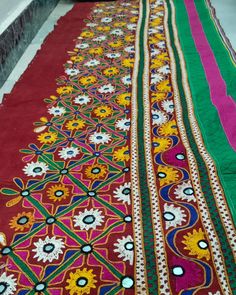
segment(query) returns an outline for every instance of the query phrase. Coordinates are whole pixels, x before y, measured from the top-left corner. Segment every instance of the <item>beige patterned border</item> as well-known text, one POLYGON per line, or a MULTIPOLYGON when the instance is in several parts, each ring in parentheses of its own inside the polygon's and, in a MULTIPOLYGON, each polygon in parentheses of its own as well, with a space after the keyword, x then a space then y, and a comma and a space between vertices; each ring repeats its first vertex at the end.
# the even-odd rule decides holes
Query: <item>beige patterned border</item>
POLYGON ((140 0, 139 5, 139 17, 137 25, 135 43, 135 58, 132 82, 131 115, 132 113, 131 122, 131 182, 132 190, 133 212, 133 223, 135 246, 135 260, 136 294, 140 295, 149 294, 147 280, 145 264, 146 265, 145 257, 144 240, 142 230, 142 214, 141 210, 142 206, 140 198, 139 170, 138 163, 138 144, 137 123, 138 117, 137 108, 137 81, 139 65, 140 52, 139 48, 140 38, 139 40, 141 26, 143 15, 143 9, 142 0, 140 0))
POLYGON ((149 66, 150 62, 149 59, 148 36, 149 19, 150 9, 150 4, 148 0, 146 0, 146 6, 147 16, 145 21, 144 42, 144 52, 145 58, 144 62, 143 85, 144 114, 144 134, 145 140, 144 144, 145 148, 145 155, 147 166, 147 177, 150 197, 152 212, 153 226, 155 238, 155 243, 156 261, 158 270, 159 278, 159 292, 166 295, 171 294, 168 272, 169 272, 165 254, 165 240, 163 231, 162 227, 162 223, 161 212, 158 199, 158 194, 156 185, 157 181, 156 179, 151 148, 152 144, 151 135, 150 105, 149 92, 149 66))

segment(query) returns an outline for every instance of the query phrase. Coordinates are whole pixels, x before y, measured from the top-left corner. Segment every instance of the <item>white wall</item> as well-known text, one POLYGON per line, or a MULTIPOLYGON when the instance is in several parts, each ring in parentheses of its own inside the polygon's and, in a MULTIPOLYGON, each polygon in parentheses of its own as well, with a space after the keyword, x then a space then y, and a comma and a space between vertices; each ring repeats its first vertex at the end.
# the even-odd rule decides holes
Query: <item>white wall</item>
POLYGON ((236 25, 236 0, 211 0, 212 5, 215 9, 216 11, 216 15, 219 20, 222 27, 227 37, 229 38, 232 45, 235 51, 236 51, 236 29, 235 31, 236 25))

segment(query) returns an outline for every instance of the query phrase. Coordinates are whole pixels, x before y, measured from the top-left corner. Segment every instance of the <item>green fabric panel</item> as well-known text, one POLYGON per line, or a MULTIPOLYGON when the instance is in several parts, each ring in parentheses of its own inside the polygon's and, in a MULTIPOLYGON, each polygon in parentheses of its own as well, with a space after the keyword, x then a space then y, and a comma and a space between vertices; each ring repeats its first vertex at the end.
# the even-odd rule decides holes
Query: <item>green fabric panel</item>
POLYGON ((236 173, 236 154, 231 147, 228 142, 220 122, 217 111, 211 101, 209 88, 201 61, 193 40, 192 37, 187 14, 183 0, 174 1, 176 10, 176 20, 181 46, 184 54, 192 96, 195 114, 197 120, 201 131, 205 146, 215 162, 220 180, 224 190, 235 223, 236 225, 236 194, 233 193, 236 185, 236 181, 235 177, 236 173))
POLYGON ((227 94, 230 95, 236 102, 236 89, 235 85, 236 77, 236 66, 231 58, 231 57, 215 26, 214 22, 211 17, 210 12, 205 1, 206 0, 199 0, 194 2, 197 9, 198 13, 200 19, 206 36, 213 52, 215 57, 222 76, 226 83, 227 89, 227 94))

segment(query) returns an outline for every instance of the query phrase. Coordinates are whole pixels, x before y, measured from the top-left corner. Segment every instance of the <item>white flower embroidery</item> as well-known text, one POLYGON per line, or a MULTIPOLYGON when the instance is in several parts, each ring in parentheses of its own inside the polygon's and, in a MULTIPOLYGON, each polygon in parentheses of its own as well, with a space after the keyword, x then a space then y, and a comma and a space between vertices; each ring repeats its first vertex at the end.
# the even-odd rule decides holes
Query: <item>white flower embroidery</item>
POLYGON ((171 114, 172 113, 174 112, 174 104, 173 100, 165 100, 163 101, 162 101, 161 105, 166 112, 171 114))
POLYGON ((85 104, 86 106, 91 100, 91 98, 87 95, 81 95, 77 96, 74 100, 75 103, 81 105, 85 104))
POLYGON ((131 75, 127 75, 123 77, 122 76, 121 80, 123 84, 127 86, 131 85, 131 75))
POLYGON ((156 49, 157 48, 152 48, 151 51, 151 56, 153 57, 160 54, 160 50, 156 49))
POLYGON ((158 33, 158 30, 153 28, 149 28, 148 32, 149 34, 150 35, 158 33))
POLYGON ((59 116, 63 115, 66 111, 67 110, 63 107, 51 107, 48 111, 48 113, 55 116, 59 116))
POLYGON ((183 210, 179 207, 176 207, 172 204, 169 205, 167 204, 164 205, 164 210, 163 217, 165 221, 166 225, 166 229, 170 228, 171 227, 175 227, 182 224, 182 223, 187 220, 185 219, 186 215, 183 210))
POLYGON ((106 36, 102 35, 99 36, 94 38, 93 41, 98 42, 102 42, 106 40, 106 36))
POLYGON ((135 24, 127 24, 127 29, 132 31, 136 30, 137 25, 135 24))
POLYGON ((6 295, 10 295, 15 294, 17 284, 16 283, 17 279, 16 278, 15 279, 13 274, 9 275, 8 276, 6 272, 3 272, 0 277, 0 289, 1 293, 0 294, 6 295))
POLYGON ((120 29, 115 29, 111 31, 110 34, 118 36, 120 36, 124 35, 124 32, 120 29))
POLYGON ((135 53, 135 49, 134 46, 127 46, 129 47, 125 47, 124 50, 129 53, 135 53))
POLYGON ((87 23, 86 26, 91 27, 95 27, 99 24, 93 23, 87 23))
POLYGON ((98 90, 99 93, 106 93, 104 94, 109 93, 113 93, 115 90, 114 86, 110 85, 112 84, 109 84, 101 86, 98 90))
POLYGON ((129 206, 131 203, 131 183, 125 183, 124 185, 120 185, 115 191, 114 189, 114 196, 118 201, 122 201, 123 203, 127 203, 129 206))
POLYGON ((185 200, 189 202, 192 201, 196 202, 196 199, 194 195, 194 190, 191 184, 191 182, 192 181, 188 180, 177 186, 174 192, 174 196, 175 195, 177 199, 185 200))
POLYGON ((99 226, 104 222, 104 216, 102 216, 102 212, 97 209, 89 209, 91 210, 85 209, 84 211, 79 213, 79 214, 74 216, 74 226, 76 227, 80 227, 80 230, 84 230, 95 229, 99 226))
POLYGON ((106 56, 107 57, 111 59, 118 58, 122 55, 119 53, 107 53, 106 56))
POLYGON ((109 23, 112 22, 112 18, 108 17, 105 17, 101 19, 101 22, 105 23, 109 23))
POLYGON ((103 132, 95 132, 94 134, 90 135, 89 140, 92 143, 97 144, 101 144, 108 143, 111 139, 111 135, 107 133, 103 132))
POLYGON ((164 75, 166 75, 170 73, 171 72, 170 69, 169 65, 165 65, 161 67, 158 69, 158 72, 164 75))
POLYGON ((82 44, 78 44, 77 43, 76 48, 81 49, 85 49, 89 47, 89 44, 85 43, 80 43, 82 44))
POLYGON ((37 176, 41 176, 47 172, 49 170, 48 165, 43 162, 30 162, 32 163, 27 163, 27 164, 23 169, 24 173, 28 176, 36 177, 37 176))
POLYGON ((160 82, 163 81, 164 78, 162 74, 156 73, 155 74, 151 74, 151 84, 155 84, 160 82))
POLYGON ((37 258, 37 261, 41 261, 41 259, 44 263, 48 261, 51 262, 54 260, 55 260, 59 259, 59 255, 63 253, 62 249, 65 248, 65 245, 62 239, 58 239, 55 237, 49 238, 49 236, 47 236, 43 241, 41 238, 36 242, 34 244, 36 248, 32 250, 32 251, 36 253, 34 257, 35 258, 37 258))
POLYGON ((78 148, 72 147, 64 147, 60 152, 59 150, 59 154, 60 158, 65 159, 63 160, 70 159, 77 156, 79 153, 79 152, 78 148))
POLYGON ((119 253, 118 257, 123 259, 123 261, 129 261, 129 265, 133 265, 134 255, 134 243, 132 237, 129 235, 126 237, 123 236, 121 239, 117 239, 117 241, 114 245, 115 247, 114 251, 115 253, 119 253))
POLYGON ((152 112, 152 124, 155 125, 159 126, 167 122, 168 120, 168 116, 163 112, 159 110, 154 110, 150 111, 152 112))
POLYGON ((85 63, 85 66, 89 67, 93 67, 99 65, 100 63, 101 62, 95 59, 93 59, 89 60, 89 61, 85 63))
POLYGON ((135 15, 138 15, 138 10, 131 10, 130 12, 135 15))
POLYGON ((166 47, 165 41, 161 41, 159 42, 158 42, 157 46, 161 49, 165 49, 166 47))
POLYGON ((70 76, 75 76, 79 74, 81 72, 77 69, 69 68, 65 70, 65 73, 70 76))
POLYGON ((130 125, 131 125, 130 119, 121 119, 117 121, 115 125, 117 129, 124 131, 128 131, 130 129, 130 125))
POLYGON ((6 246, 7 242, 6 244, 6 237, 4 233, 2 232, 0 232, 0 243, 2 246, 6 246))

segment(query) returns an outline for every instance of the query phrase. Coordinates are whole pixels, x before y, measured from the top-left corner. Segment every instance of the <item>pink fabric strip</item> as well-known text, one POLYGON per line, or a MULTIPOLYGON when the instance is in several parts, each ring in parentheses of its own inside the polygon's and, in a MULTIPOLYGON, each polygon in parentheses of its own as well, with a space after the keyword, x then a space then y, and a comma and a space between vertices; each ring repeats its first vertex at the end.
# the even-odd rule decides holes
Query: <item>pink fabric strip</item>
POLYGON ((236 104, 232 97, 227 95, 227 91, 225 82, 222 77, 213 53, 205 35, 202 25, 200 20, 193 0, 185 0, 185 5, 187 9, 192 34, 194 41, 202 62, 208 83, 209 84, 211 100, 218 112, 220 119, 222 125, 229 142, 233 149, 236 150, 236 104))

